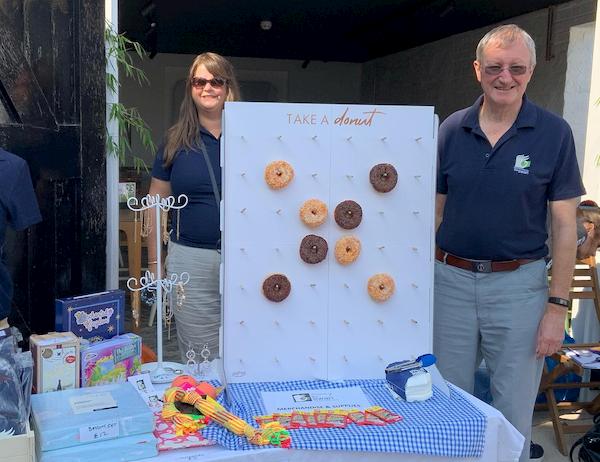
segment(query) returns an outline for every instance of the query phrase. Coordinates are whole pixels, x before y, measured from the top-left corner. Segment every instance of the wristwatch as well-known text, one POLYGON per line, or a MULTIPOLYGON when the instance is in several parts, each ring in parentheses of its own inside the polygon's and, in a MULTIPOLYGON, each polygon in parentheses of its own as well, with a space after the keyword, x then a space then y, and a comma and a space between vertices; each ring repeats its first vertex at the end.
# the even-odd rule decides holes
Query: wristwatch
POLYGON ((571 307, 571 301, 563 298, 550 296, 548 299, 548 303, 549 303, 557 305, 567 308, 571 307))

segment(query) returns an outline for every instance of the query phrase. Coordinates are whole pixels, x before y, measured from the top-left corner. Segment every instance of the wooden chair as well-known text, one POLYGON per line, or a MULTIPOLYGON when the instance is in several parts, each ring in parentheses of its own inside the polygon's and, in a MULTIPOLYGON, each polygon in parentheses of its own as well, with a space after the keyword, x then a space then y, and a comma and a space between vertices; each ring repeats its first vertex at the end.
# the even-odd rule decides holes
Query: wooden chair
MULTIPOLYGON (((141 275, 141 256, 142 250, 141 223, 138 219, 137 222, 132 211, 120 209, 119 230, 124 232, 126 239, 128 262, 128 267, 129 277, 134 277, 139 279, 141 275)), ((132 319, 132 328, 133 332, 138 332, 140 327, 139 325, 141 313, 141 308, 140 293, 133 290, 130 294, 131 299, 132 319)))
MULTIPOLYGON (((573 371, 583 377, 584 369, 572 360, 564 352, 560 351, 552 357, 559 363, 552 371, 548 371, 545 363, 539 391, 545 393, 547 405, 536 405, 536 409, 547 408, 552 421, 558 449, 566 456, 568 449, 565 445, 565 434, 583 433, 590 429, 591 424, 570 423, 561 418, 561 411, 570 411, 585 410, 591 414, 600 413, 600 395, 591 401, 587 402, 556 402, 554 390, 560 389, 587 388, 600 387, 600 382, 579 382, 555 383, 556 379, 573 371)), ((577 262, 570 294, 570 300, 585 299, 593 301, 597 317, 600 321, 600 292, 596 268, 595 257, 577 262)), ((600 349, 600 343, 588 343, 586 344, 571 344, 567 347, 574 349, 589 348, 600 349)))

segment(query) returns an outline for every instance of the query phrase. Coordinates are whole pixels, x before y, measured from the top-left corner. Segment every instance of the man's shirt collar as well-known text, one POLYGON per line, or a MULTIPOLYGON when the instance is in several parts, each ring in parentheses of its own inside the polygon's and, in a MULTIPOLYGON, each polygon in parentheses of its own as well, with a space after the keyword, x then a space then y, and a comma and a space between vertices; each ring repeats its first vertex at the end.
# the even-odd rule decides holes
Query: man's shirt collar
MULTIPOLYGON (((535 107, 528 99, 525 94, 522 100, 522 104, 514 124, 515 128, 535 127, 537 120, 537 112, 535 107)), ((482 94, 466 112, 461 123, 462 127, 472 130, 479 127, 479 111, 482 104, 484 96, 482 94)))

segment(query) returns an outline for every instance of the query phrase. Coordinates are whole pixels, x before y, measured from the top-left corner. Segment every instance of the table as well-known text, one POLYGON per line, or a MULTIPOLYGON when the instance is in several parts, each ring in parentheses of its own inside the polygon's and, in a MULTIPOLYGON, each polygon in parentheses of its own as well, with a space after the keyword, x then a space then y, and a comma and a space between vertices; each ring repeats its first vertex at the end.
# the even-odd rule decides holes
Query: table
POLYGON ((499 411, 462 391, 463 395, 487 416, 487 422, 484 451, 480 458, 470 458, 460 457, 454 458, 402 453, 385 453, 341 451, 317 451, 274 449, 260 449, 249 451, 230 451, 217 446, 194 448, 162 452, 156 457, 142 460, 146 462, 178 462, 193 461, 238 462, 302 462, 306 461, 315 462, 362 462, 366 460, 377 462, 471 462, 479 461, 484 462, 510 462, 518 460, 524 443, 524 438, 504 417, 499 411))

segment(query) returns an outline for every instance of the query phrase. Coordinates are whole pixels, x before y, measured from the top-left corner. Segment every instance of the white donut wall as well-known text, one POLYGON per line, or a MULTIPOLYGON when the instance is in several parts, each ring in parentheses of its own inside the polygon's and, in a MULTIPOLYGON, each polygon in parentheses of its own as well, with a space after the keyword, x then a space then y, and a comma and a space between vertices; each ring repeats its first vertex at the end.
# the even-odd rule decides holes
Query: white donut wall
POLYGON ((226 379, 231 382, 366 378, 382 378, 384 367, 391 362, 432 352, 432 328, 435 171, 437 136, 437 117, 431 107, 255 103, 226 103, 221 160, 223 171, 222 238, 223 242, 221 284, 223 300, 222 354, 226 379), (296 175, 288 186, 279 190, 270 189, 264 179, 264 168, 274 160, 284 160, 293 166, 296 175), (329 250, 325 261, 308 265, 299 256, 300 241, 308 234, 315 234, 327 240, 329 250), (391 163, 398 172, 397 186, 388 193, 377 193, 369 181, 369 170, 378 163, 391 163), (345 230, 336 223, 333 213, 337 204, 350 198, 360 204, 363 212, 362 224, 352 230, 345 230), (328 219, 319 228, 309 228, 299 219, 299 208, 309 198, 318 198, 328 205, 328 219), (276 304, 264 297, 262 290, 263 279, 274 273, 286 274, 291 283, 291 294, 284 300, 276 304), (376 273, 387 273, 395 280, 395 293, 386 302, 375 302, 367 292, 367 280, 376 273), (335 260, 335 242, 345 235, 353 235, 362 242, 361 254, 355 262, 344 267, 335 260))

